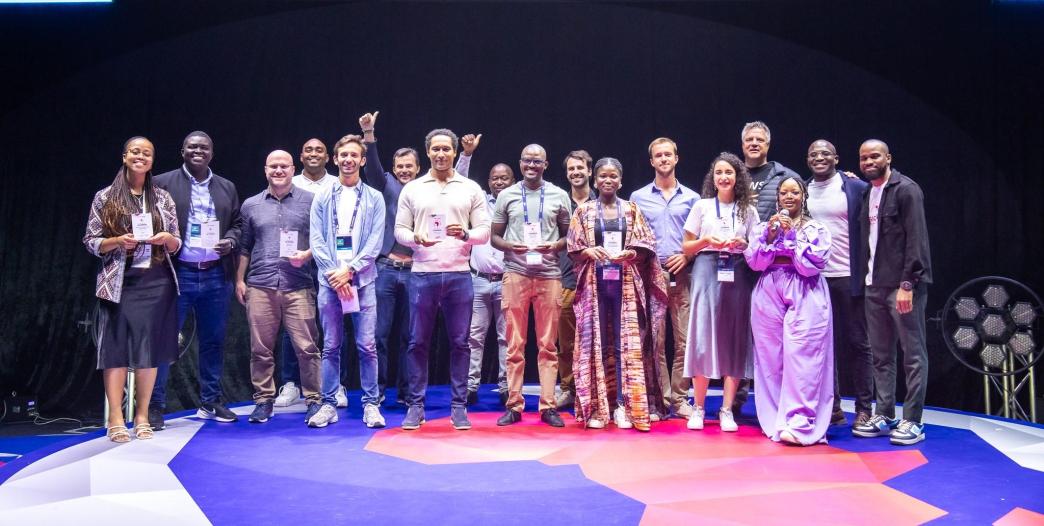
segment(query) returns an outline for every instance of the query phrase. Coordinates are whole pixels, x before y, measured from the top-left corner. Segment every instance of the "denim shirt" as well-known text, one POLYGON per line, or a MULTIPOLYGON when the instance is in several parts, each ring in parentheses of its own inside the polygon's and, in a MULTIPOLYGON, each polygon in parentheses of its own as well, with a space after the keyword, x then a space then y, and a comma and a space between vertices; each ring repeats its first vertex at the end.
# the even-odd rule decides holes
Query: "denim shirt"
MULTIPOLYGON (((355 286, 362 287, 370 284, 376 279, 377 273, 375 261, 382 247, 385 227, 386 213, 384 199, 380 192, 360 181, 359 185, 362 190, 361 203, 359 213, 361 240, 353 240, 355 252, 349 266, 353 269, 355 286)), ((310 217, 310 242, 313 258, 318 268, 318 277, 320 284, 330 287, 325 273, 338 268, 336 253, 336 241, 337 235, 335 224, 340 196, 345 187, 339 182, 329 189, 321 191, 312 202, 310 217)))

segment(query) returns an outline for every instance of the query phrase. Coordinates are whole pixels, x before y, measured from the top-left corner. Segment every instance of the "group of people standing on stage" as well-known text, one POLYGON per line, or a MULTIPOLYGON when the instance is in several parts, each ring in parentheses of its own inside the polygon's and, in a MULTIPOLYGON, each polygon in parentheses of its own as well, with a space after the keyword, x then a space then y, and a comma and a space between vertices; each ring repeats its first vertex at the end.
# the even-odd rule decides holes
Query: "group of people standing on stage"
POLYGON ((358 353, 364 424, 374 428, 386 426, 381 409, 390 382, 408 409, 401 426, 408 430, 423 426, 432 336, 440 311, 449 343, 452 426, 469 430, 467 406, 477 401, 485 338, 492 324, 498 336, 502 414, 496 425, 509 426, 524 418, 523 381, 530 310, 534 320, 540 388, 539 420, 553 427, 565 426, 558 411, 572 405, 576 421, 593 430, 612 424, 642 431, 671 416, 686 418, 688 429, 704 429, 709 380, 721 378, 725 392, 717 421, 722 431, 737 431, 736 415, 754 379, 756 413, 762 430, 772 440, 801 446, 824 442, 828 426, 848 423, 840 407, 838 361, 850 365, 856 412, 851 431, 861 437, 889 436, 893 444, 914 444, 925 438, 921 417, 927 377, 924 312, 931 268, 921 189, 892 166, 887 144, 871 138, 859 148, 859 168, 869 183, 837 168, 839 156, 830 142, 818 139, 808 148, 809 181, 769 159, 770 129, 763 122, 748 123, 741 132, 743 159, 725 151, 711 162, 698 193, 680 182, 675 172, 680 159, 675 141, 658 137, 647 147, 654 180, 625 199, 618 195, 625 172, 619 160, 572 150, 563 162, 568 189, 544 180, 549 158, 543 146, 530 144, 521 151, 518 183, 511 165, 499 162, 489 171, 488 194, 468 175, 481 135, 458 137, 448 129, 432 129, 423 142, 431 169, 420 176, 420 154, 409 147, 394 152, 392 172, 385 172, 376 150, 376 112, 359 118, 362 135, 344 135, 330 150, 317 138, 304 143, 298 175, 290 152, 274 150, 264 162, 267 187, 241 204, 234 184, 210 171, 214 142, 202 131, 185 137, 181 168, 152 177, 154 146, 142 136, 127 141, 115 181, 95 196, 83 243, 104 262, 98 276, 98 368, 104 370, 110 440, 147 439, 162 426, 169 366, 178 356, 177 332, 193 309, 199 338, 200 417, 230 423, 238 417, 222 403, 220 383, 229 292, 247 307, 255 407, 248 420, 265 423, 277 407, 305 398, 307 426, 324 427, 339 420, 337 408, 347 405, 340 362, 345 314, 351 316, 358 353), (896 341, 902 344, 907 392, 902 421, 895 415, 896 341), (137 406, 128 430, 121 405, 127 368, 136 370, 137 406), (283 387, 276 391, 274 349, 283 329, 283 387), (399 377, 388 378, 389 349, 399 348, 399 377), (675 357, 667 363, 668 319, 675 357), (338 175, 325 172, 331 156, 338 175))

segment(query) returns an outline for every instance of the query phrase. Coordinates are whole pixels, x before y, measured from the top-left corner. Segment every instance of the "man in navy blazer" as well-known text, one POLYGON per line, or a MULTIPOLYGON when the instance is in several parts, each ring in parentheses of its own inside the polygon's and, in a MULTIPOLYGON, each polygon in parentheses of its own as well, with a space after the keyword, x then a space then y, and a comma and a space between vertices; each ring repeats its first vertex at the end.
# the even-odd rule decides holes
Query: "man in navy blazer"
MULTIPOLYGON (((213 156, 213 141, 204 131, 192 131, 184 140, 182 149, 183 165, 179 168, 156 176, 153 183, 170 193, 175 202, 179 225, 183 236, 183 246, 175 265, 179 283, 183 284, 178 301, 178 328, 182 327, 188 311, 194 311, 199 352, 200 405, 196 416, 221 422, 233 422, 238 418, 222 402, 221 380, 229 300, 235 276, 234 250, 237 245, 241 225, 239 197, 234 183, 213 173, 209 166, 213 156)), ((163 415, 166 404, 166 385, 170 366, 160 364, 150 406, 149 423, 156 429, 164 428, 163 415)))
POLYGON ((807 164, 812 173, 812 180, 808 182, 808 208, 812 216, 829 230, 832 242, 831 254, 822 273, 827 281, 831 299, 835 355, 834 406, 832 424, 838 425, 847 424, 840 402, 838 363, 843 359, 848 365, 855 396, 855 418, 853 425, 863 424, 870 419, 873 399, 873 380, 872 357, 868 337, 863 295, 863 275, 859 270, 865 248, 862 244, 860 214, 863 197, 869 185, 861 180, 847 175, 837 170, 838 157, 834 144, 820 138, 808 147, 807 164))

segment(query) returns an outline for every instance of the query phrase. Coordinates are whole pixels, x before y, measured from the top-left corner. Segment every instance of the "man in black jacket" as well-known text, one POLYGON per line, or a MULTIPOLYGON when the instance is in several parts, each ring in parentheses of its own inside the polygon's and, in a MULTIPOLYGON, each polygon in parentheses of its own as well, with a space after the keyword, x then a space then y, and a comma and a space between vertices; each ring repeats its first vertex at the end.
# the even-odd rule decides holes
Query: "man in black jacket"
MULTIPOLYGON (((180 289, 177 308, 179 330, 190 310, 194 310, 199 353, 199 376, 201 404, 197 412, 197 417, 224 422, 234 422, 238 417, 222 404, 221 382, 228 305, 235 274, 233 255, 237 244, 241 223, 239 198, 234 183, 213 173, 208 166, 213 156, 213 142, 203 131, 193 131, 185 138, 181 152, 184 162, 181 168, 155 176, 154 184, 170 193, 175 202, 183 245, 175 265, 180 289)), ((166 384, 170 366, 160 364, 150 406, 150 422, 156 430, 164 428, 163 413, 166 406, 166 384)))
POLYGON ((862 144, 859 151, 860 170, 872 185, 864 198, 860 216, 862 243, 870 249, 860 262, 865 280, 865 306, 877 394, 876 414, 867 423, 853 427, 853 434, 862 437, 890 436, 891 444, 908 445, 923 441, 925 436, 921 421, 927 382, 928 360, 925 342, 925 311, 928 285, 932 279, 928 235, 921 189, 915 182, 891 167, 891 157, 887 144, 872 138, 862 144), (896 348, 897 339, 902 348, 907 392, 901 422, 895 418, 896 348))
POLYGON ((780 163, 766 160, 771 142, 771 133, 767 125, 760 121, 754 121, 746 124, 741 133, 741 145, 745 163, 751 177, 754 194, 757 196, 755 205, 757 209, 760 221, 766 221, 777 212, 777 199, 778 187, 781 181, 788 177, 799 177, 795 172, 780 163))

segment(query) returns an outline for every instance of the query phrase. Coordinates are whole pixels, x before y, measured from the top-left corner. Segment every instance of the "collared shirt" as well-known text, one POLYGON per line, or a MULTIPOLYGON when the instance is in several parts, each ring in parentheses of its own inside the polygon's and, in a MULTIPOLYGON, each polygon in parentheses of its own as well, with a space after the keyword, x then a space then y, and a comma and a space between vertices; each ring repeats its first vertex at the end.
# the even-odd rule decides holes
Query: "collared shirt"
POLYGON ((665 200, 663 192, 653 183, 633 192, 629 199, 638 206, 655 234, 657 255, 661 264, 665 263, 668 257, 682 252, 681 246, 684 235, 684 224, 693 206, 700 198, 699 194, 678 182, 674 193, 669 200, 665 200))
MULTIPOLYGON (((471 267, 478 272, 489 274, 502 274, 504 271, 504 253, 492 246, 490 242, 480 245, 476 245, 472 247, 471 258, 471 267)), ((486 194, 487 209, 492 215, 496 199, 491 194, 486 194)))
POLYGON ((338 183, 338 178, 330 173, 326 172, 324 176, 318 181, 313 181, 302 173, 294 176, 291 181, 295 187, 303 189, 317 195, 323 190, 328 189, 334 184, 338 183))
POLYGON ((430 172, 404 186, 401 192, 396 215, 395 238, 398 243, 413 249, 413 272, 469 272, 471 246, 485 244, 490 239, 490 218, 484 192, 478 184, 455 171, 444 184, 437 180, 430 172), (468 233, 468 239, 464 241, 449 236, 429 247, 418 245, 415 241, 414 232, 420 232, 430 237, 433 218, 437 215, 442 215, 446 225, 460 224, 468 233))
POLYGON ((313 287, 313 276, 314 268, 310 263, 297 268, 293 267, 288 258, 280 257, 280 242, 282 232, 297 231, 297 250, 307 250, 309 246, 309 231, 310 211, 314 195, 310 192, 291 186, 290 192, 281 199, 274 196, 267 188, 260 193, 247 199, 240 208, 243 221, 240 239, 240 252, 250 258, 246 279, 248 286, 272 289, 286 292, 313 287))
MULTIPOLYGON (((204 223, 217 220, 213 200, 210 193, 209 185, 214 176, 213 171, 208 168, 208 176, 202 181, 197 181, 183 164, 182 169, 183 174, 190 182, 191 186, 190 209, 188 215, 188 223, 204 223)), ((189 239, 191 228, 187 225, 183 234, 183 247, 179 255, 180 260, 188 262, 204 262, 218 260, 221 256, 211 247, 204 248, 190 246, 189 239)))

